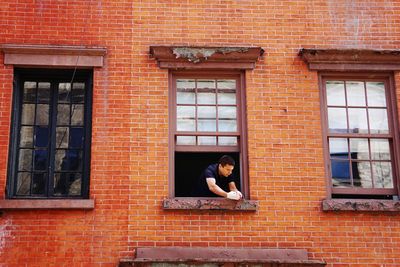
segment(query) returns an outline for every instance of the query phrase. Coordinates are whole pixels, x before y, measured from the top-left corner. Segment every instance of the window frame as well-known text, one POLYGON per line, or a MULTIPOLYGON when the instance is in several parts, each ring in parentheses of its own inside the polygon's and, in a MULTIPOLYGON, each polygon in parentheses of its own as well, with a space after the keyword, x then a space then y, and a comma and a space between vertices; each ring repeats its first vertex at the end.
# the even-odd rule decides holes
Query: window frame
MULTIPOLYGON (((91 146, 92 116, 93 86, 93 69, 69 69, 23 68, 14 68, 13 96, 10 133, 10 144, 8 156, 8 165, 6 191, 6 197, 9 199, 85 199, 89 198, 90 168, 91 146), (36 196, 30 195, 25 196, 21 195, 16 195, 16 189, 15 184, 17 181, 17 160, 19 146, 18 142, 21 125, 22 100, 23 82, 26 79, 33 79, 38 82, 43 81, 50 81, 54 83, 64 80, 70 82, 73 76, 74 82, 78 80, 84 82, 86 87, 84 118, 84 142, 82 150, 83 151, 81 195, 72 195, 68 196, 64 195, 58 196, 50 195, 49 189, 53 184, 49 175, 46 182, 45 194, 36 196)), ((50 140, 48 146, 49 150, 54 150, 55 134, 53 132, 55 131, 54 124, 57 113, 53 113, 49 116, 50 140)), ((58 107, 52 92, 50 103, 50 113, 58 107)), ((49 166, 54 166, 54 159, 49 158, 49 166)), ((48 153, 56 153, 53 151, 49 151, 48 153)), ((52 85, 51 90, 56 86, 52 85)))
POLYGON ((399 142, 397 106, 394 79, 392 72, 346 72, 325 71, 318 73, 321 104, 321 118, 323 138, 323 143, 325 167, 325 176, 327 180, 327 194, 328 198, 337 197, 373 198, 387 195, 398 196, 400 191, 399 176, 399 158, 400 160, 399 142), (341 189, 333 187, 331 175, 331 167, 328 140, 329 137, 336 136, 346 138, 354 138, 365 137, 369 139, 380 134, 365 134, 361 136, 353 133, 339 134, 330 134, 328 126, 328 113, 325 83, 328 80, 341 80, 346 81, 350 80, 367 81, 382 81, 385 83, 386 97, 386 105, 388 117, 388 124, 389 130, 388 137, 379 136, 389 140, 391 153, 392 157, 391 160, 394 189, 384 189, 346 188, 341 189))
MULTIPOLYGON (((246 95, 245 82, 245 71, 207 70, 169 70, 169 104, 168 108, 169 112, 169 182, 169 198, 181 198, 175 196, 175 152, 235 152, 239 153, 240 161, 236 164, 240 164, 240 182, 242 193, 244 193, 245 199, 249 199, 248 164, 247 137, 246 95), (178 135, 183 132, 176 131, 176 80, 180 78, 190 78, 194 79, 211 78, 217 79, 230 78, 235 78, 238 82, 238 87, 239 91, 237 94, 237 119, 238 123, 237 127, 238 145, 234 147, 203 146, 202 147, 188 146, 186 148, 179 148, 176 151, 175 138, 178 135), (217 151, 214 150, 218 147, 217 151)), ((202 136, 208 134, 205 132, 192 132, 193 135, 197 135, 201 133, 202 136)), ((198 199, 198 197, 185 197, 190 198, 198 199)))

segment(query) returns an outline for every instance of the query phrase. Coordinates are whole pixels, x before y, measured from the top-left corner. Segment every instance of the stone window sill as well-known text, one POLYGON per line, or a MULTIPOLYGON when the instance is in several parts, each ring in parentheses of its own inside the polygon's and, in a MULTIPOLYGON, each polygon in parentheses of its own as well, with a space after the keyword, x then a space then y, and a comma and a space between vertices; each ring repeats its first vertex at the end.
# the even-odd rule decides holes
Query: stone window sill
POLYGON ((76 209, 87 210, 94 209, 94 199, 7 199, 3 200, 0 200, 0 211, 9 210, 24 210, 45 209, 76 209))
POLYGON ((237 201, 233 200, 216 198, 202 198, 182 197, 180 198, 172 198, 164 199, 163 204, 163 209, 166 210, 218 210, 241 211, 257 211, 258 206, 258 202, 253 200, 241 200, 237 201))
POLYGON ((400 212, 400 201, 388 200, 380 200, 372 199, 368 200, 362 199, 326 199, 322 201, 322 211, 362 211, 385 212, 400 212))

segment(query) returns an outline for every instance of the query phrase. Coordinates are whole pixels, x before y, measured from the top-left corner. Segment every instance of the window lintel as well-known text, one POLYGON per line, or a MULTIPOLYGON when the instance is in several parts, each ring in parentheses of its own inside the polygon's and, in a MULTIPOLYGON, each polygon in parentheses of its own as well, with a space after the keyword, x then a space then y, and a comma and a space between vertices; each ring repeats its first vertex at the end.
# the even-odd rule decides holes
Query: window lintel
POLYGON ((383 50, 361 49, 313 49, 301 48, 298 54, 301 59, 307 64, 310 70, 324 71, 343 71, 347 70, 358 71, 362 71, 366 70, 371 71, 389 71, 400 70, 400 50, 383 50))
POLYGON ((261 47, 203 47, 181 46, 150 46, 150 56, 156 60, 160 68, 165 69, 254 69, 256 61, 263 55, 264 51, 261 47))

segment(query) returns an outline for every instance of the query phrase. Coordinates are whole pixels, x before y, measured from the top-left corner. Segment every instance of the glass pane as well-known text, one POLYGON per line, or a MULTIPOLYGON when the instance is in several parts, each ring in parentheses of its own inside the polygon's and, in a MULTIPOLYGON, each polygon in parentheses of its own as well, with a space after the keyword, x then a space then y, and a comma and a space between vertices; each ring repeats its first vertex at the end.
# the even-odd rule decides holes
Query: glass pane
POLYGON ((368 133, 368 129, 367 116, 366 109, 362 108, 350 108, 348 109, 349 119, 349 132, 356 133, 368 133))
POLYGON ((377 188, 393 188, 393 181, 391 163, 389 162, 373 162, 372 165, 373 174, 374 178, 374 187, 377 188))
POLYGON ((330 155, 331 157, 340 158, 348 158, 348 146, 347 139, 345 138, 329 138, 329 147, 330 155))
POLYGON ((177 106, 177 118, 186 119, 194 119, 195 117, 195 107, 193 106, 177 106))
POLYGON ((34 170, 46 170, 47 168, 47 150, 34 150, 34 170))
POLYGON ((198 93, 197 96, 197 103, 200 104, 216 104, 216 94, 214 93, 198 93))
POLYGON ((190 92, 179 92, 178 90, 177 95, 177 104, 195 104, 195 93, 194 91, 190 92))
POLYGON ((41 127, 37 126, 36 128, 35 126, 35 147, 47 147, 49 142, 49 131, 47 127, 41 127))
POLYGON ((36 125, 48 125, 49 123, 49 105, 47 104, 39 104, 37 105, 36 114, 36 125))
POLYGON ((36 102, 36 82, 24 82, 23 103, 24 102, 36 102))
POLYGON ((20 130, 20 147, 32 147, 33 145, 33 127, 22 126, 20 130))
POLYGON ((68 105, 58 105, 57 110, 57 125, 69 125, 70 121, 70 106, 68 105))
POLYGON ((198 139, 198 144, 201 145, 216 145, 216 137, 214 136, 199 136, 198 139))
POLYGON ((389 160, 391 159, 390 155, 390 151, 389 142, 387 139, 372 139, 370 140, 371 144, 371 155, 373 160, 389 160))
POLYGON ((18 170, 21 171, 31 171, 32 169, 32 150, 30 149, 20 149, 19 151, 18 170))
POLYGON ((328 106, 344 106, 346 105, 345 100, 345 95, 344 82, 340 81, 327 81, 326 84, 327 102, 328 106))
POLYGON ((346 82, 347 96, 347 105, 350 106, 366 106, 365 97, 365 95, 364 82, 346 82))
POLYGON ((35 105, 33 104, 23 104, 22 107, 21 124, 28 125, 32 125, 34 124, 35 110, 35 105))
POLYGON ((176 144, 179 145, 196 145, 196 137, 194 136, 177 136, 176 144))
POLYGON ((33 174, 32 189, 32 194, 37 194, 41 195, 45 193, 45 190, 47 178, 47 174, 45 173, 35 173, 33 174))
POLYGON ((218 120, 218 131, 223 132, 236 132, 237 130, 237 121, 235 120, 218 120))
POLYGON ((219 92, 218 95, 218 104, 229 105, 235 105, 236 103, 236 95, 235 93, 231 93, 219 92))
POLYGON ((79 173, 55 173, 54 178, 54 192, 56 196, 65 195, 80 195, 81 193, 82 179, 82 175, 79 173))
POLYGON ((195 88, 195 80, 189 79, 178 79, 177 82, 177 88, 195 88))
POLYGON ((218 107, 218 116, 220 119, 225 118, 232 119, 236 119, 236 107, 218 107))
POLYGON ((353 183, 354 187, 371 188, 372 188, 372 182, 371 169, 370 162, 353 162, 352 165, 353 183))
POLYGON ((215 80, 197 80, 197 88, 213 88, 217 87, 215 85, 215 80))
POLYGON ((78 105, 72 105, 72 110, 71 125, 76 125, 83 126, 84 124, 84 105, 80 105, 76 104, 78 105))
POLYGON ((54 195, 59 196, 68 194, 67 193, 67 173, 55 173, 54 176, 54 195))
POLYGON ((237 137, 218 137, 218 145, 223 146, 236 146, 237 144, 237 137))
POLYGON ((386 101, 384 83, 382 82, 367 82, 366 84, 367 90, 368 104, 369 106, 378 107, 386 107, 386 101))
POLYGON ((38 102, 45 103, 49 103, 50 99, 50 83, 46 82, 39 82, 38 85, 38 102))
POLYGON ((199 119, 198 122, 198 131, 216 131, 216 120, 208 119, 199 119))
POLYGON ((236 89, 236 80, 218 80, 217 83, 217 87, 220 89, 236 89))
POLYGON ((68 148, 69 132, 69 128, 67 127, 57 127, 56 130, 56 148, 68 148))
POLYGON ((368 139, 364 138, 351 138, 350 140, 350 144, 351 158, 354 159, 369 159, 369 148, 368 139))
POLYGON ((344 108, 328 108, 328 119, 329 131, 332 132, 336 132, 343 133, 347 132, 347 128, 346 109, 344 108))
POLYGON ((75 127, 70 129, 70 135, 69 146, 72 148, 83 148, 84 138, 84 129, 82 128, 75 128, 75 127))
POLYGON ((31 174, 26 172, 18 173, 17 182, 16 195, 30 195, 31 179, 31 174))
POLYGON ((375 134, 377 133, 382 134, 389 133, 388 125, 388 121, 386 109, 369 109, 369 114, 370 128, 371 134, 375 134))
POLYGON ((177 131, 195 131, 195 120, 193 119, 178 119, 177 122, 177 131))
POLYGON ((215 119, 216 117, 216 107, 214 106, 199 106, 198 109, 198 118, 211 118, 215 119))
POLYGON ((84 103, 85 88, 85 84, 83 83, 73 83, 72 95, 71 95, 73 104, 74 103, 84 103))
POLYGON ((82 174, 80 173, 70 173, 69 176, 69 180, 68 195, 75 195, 73 196, 81 195, 82 179, 82 174))
POLYGON ((332 183, 334 187, 351 187, 350 171, 349 162, 350 161, 348 161, 331 160, 331 167, 332 183))
POLYGON ((78 150, 59 150, 56 152, 55 159, 55 170, 58 171, 76 171, 81 170, 82 162, 82 151, 78 150))
POLYGON ((71 84, 69 83, 59 83, 58 100, 59 103, 68 103, 70 102, 71 92, 71 84))

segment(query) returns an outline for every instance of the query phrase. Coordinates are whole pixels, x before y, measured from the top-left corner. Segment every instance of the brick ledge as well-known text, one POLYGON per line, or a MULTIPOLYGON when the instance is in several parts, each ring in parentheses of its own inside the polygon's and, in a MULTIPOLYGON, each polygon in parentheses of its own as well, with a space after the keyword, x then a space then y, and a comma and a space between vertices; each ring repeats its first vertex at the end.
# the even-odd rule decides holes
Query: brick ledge
POLYGON ((381 211, 388 212, 400 212, 400 201, 389 200, 361 199, 326 199, 322 201, 322 210, 325 211, 366 211, 383 212, 381 211))
POLYGON ((220 198, 199 198, 189 197, 185 198, 183 197, 181 198, 169 198, 163 200, 163 209, 166 210, 221 210, 244 211, 256 211, 258 206, 258 201, 250 200, 240 200, 238 201, 220 198))
POLYGON ((22 210, 43 209, 83 209, 81 210, 90 209, 94 209, 94 199, 7 199, 3 200, 0 200, 0 210, 22 210))

